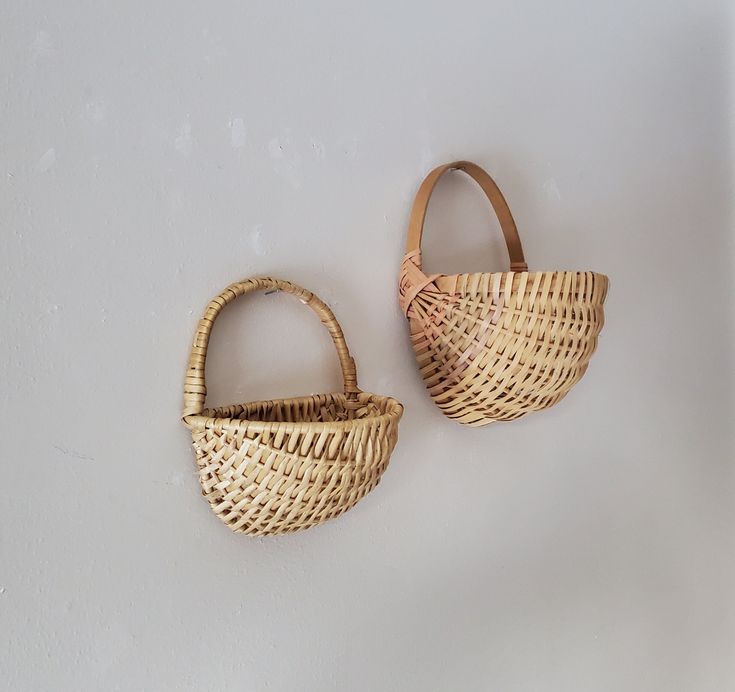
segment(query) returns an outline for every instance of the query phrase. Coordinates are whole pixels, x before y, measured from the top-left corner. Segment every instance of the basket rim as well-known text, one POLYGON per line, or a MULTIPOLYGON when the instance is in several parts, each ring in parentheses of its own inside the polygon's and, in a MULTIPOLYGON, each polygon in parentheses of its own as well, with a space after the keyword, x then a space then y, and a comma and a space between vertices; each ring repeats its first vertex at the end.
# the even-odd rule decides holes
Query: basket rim
MULTIPOLYGON (((262 421, 238 418, 212 416, 206 414, 229 406, 222 406, 204 410, 199 414, 192 414, 182 417, 183 424, 192 431, 210 429, 240 431, 246 429, 255 432, 291 432, 300 431, 307 427, 322 432, 328 429, 346 430, 377 421, 382 424, 392 419, 400 421, 404 411, 403 405, 393 397, 360 390, 358 397, 387 402, 391 405, 387 412, 379 415, 369 415, 362 418, 343 421, 262 421)), ((346 397, 345 392, 328 392, 296 397, 287 397, 274 399, 250 401, 233 406, 248 406, 256 404, 274 405, 283 402, 297 403, 319 397, 346 397)))
POLYGON ((603 273, 591 270, 557 269, 559 270, 537 270, 515 271, 508 270, 500 271, 493 271, 463 272, 447 274, 443 273, 436 274, 433 276, 450 278, 475 275, 495 275, 499 274, 504 275, 511 274, 516 275, 527 274, 531 275, 540 274, 592 274, 609 280, 609 276, 603 273))
MULTIPOLYGON (((606 274, 589 270, 585 271, 577 270, 542 270, 540 271, 506 271, 484 272, 465 272, 450 274, 432 274, 432 282, 441 292, 454 293, 461 293, 459 286, 460 281, 469 280, 473 277, 489 277, 500 276, 504 281, 508 276, 513 278, 527 275, 527 289, 538 274, 542 276, 549 275, 566 276, 571 275, 576 276, 590 274, 609 288, 610 280, 606 274)), ((421 290, 431 291, 431 287, 425 288, 421 290)))

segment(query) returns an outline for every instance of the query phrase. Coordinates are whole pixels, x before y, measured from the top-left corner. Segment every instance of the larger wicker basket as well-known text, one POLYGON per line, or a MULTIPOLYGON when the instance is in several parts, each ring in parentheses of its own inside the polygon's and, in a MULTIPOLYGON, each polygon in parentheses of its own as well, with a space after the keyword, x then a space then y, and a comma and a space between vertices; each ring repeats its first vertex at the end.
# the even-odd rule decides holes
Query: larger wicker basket
POLYGON ((234 531, 255 535, 281 534, 305 529, 338 516, 352 507, 378 484, 397 440, 398 424, 403 412, 403 406, 393 398, 362 392, 358 389, 355 363, 350 355, 341 329, 329 307, 312 293, 289 282, 271 278, 254 278, 233 284, 210 302, 196 332, 185 381, 183 421, 191 431, 203 494, 218 517, 234 531), (239 296, 260 290, 283 291, 294 295, 314 310, 330 333, 338 353, 344 382, 344 392, 270 401, 263 401, 205 410, 205 361, 212 326, 222 308, 239 296))
POLYGON ((558 271, 528 272, 518 232, 507 203, 492 178, 475 163, 460 161, 437 167, 425 178, 417 194, 410 218, 406 254, 402 263, 399 286, 401 306, 409 321, 412 343, 423 378, 433 400, 448 417, 469 426, 480 426, 495 421, 508 421, 551 406, 563 398, 586 371, 604 321, 603 305, 608 287, 608 277, 594 272, 558 271), (421 237, 430 196, 439 178, 449 170, 461 170, 473 178, 485 192, 498 217, 510 257, 511 272, 426 275, 422 270, 421 237))

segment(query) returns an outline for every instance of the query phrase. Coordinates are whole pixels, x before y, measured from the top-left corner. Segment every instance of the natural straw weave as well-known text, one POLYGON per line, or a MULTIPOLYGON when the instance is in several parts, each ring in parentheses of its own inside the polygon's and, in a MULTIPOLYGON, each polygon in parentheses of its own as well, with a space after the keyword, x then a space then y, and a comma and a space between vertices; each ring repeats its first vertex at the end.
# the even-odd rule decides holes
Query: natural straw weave
POLYGON ((448 417, 469 426, 480 426, 495 421, 514 420, 530 412, 547 408, 562 399, 586 371, 604 321, 603 305, 608 287, 608 277, 598 273, 566 271, 528 272, 517 228, 505 199, 492 178, 478 166, 465 160, 437 167, 424 180, 417 194, 410 219, 406 254, 402 263, 399 286, 401 306, 409 321, 412 343, 424 381, 433 400, 448 417), (460 170, 471 176, 485 192, 498 217, 510 256, 511 272, 427 275, 422 271, 421 238, 430 196, 439 178, 449 170, 460 170))
POLYGON ((312 293, 289 282, 271 278, 254 278, 233 284, 210 302, 198 326, 185 380, 183 421, 191 431, 203 493, 217 516, 234 531, 255 535, 281 534, 305 529, 338 516, 352 507, 378 484, 397 440, 397 429, 404 407, 393 398, 361 392, 357 385, 356 367, 347 347, 341 328, 328 306, 312 293), (260 290, 283 291, 295 296, 315 311, 331 335, 339 357, 344 383, 344 392, 270 401, 263 401, 205 410, 205 361, 212 326, 222 308, 239 296, 260 290))

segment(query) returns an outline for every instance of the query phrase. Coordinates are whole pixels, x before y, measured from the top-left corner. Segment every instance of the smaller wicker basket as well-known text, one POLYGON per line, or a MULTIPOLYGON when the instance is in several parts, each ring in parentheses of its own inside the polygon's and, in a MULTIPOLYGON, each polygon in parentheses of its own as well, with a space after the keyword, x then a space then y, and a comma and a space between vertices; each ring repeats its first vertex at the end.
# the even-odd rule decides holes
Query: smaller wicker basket
POLYGON ((402 405, 393 398, 362 392, 357 385, 356 367, 347 347, 341 328, 328 306, 312 293, 289 282, 271 278, 254 278, 233 284, 210 302, 198 326, 185 379, 183 422, 191 431, 203 494, 218 517, 234 531, 254 535, 282 534, 308 528, 338 516, 352 507, 378 484, 397 441, 398 424, 404 411, 402 405), (295 296, 314 310, 330 333, 339 357, 345 392, 269 401, 262 401, 205 410, 205 362, 211 329, 220 311, 236 297, 260 290, 283 291, 295 296))
POLYGON ((469 426, 480 426, 496 421, 514 420, 530 412, 544 409, 561 400, 585 373, 604 322, 603 305, 608 288, 608 277, 594 272, 560 271, 528 272, 517 228, 505 199, 492 178, 480 166, 464 160, 434 168, 419 187, 410 218, 406 254, 402 262, 399 287, 400 304, 409 321, 412 343, 423 379, 433 400, 448 417, 469 426), (472 177, 485 192, 498 217, 510 258, 510 272, 426 275, 422 269, 421 238, 430 196, 440 177, 449 170, 460 170, 472 177))

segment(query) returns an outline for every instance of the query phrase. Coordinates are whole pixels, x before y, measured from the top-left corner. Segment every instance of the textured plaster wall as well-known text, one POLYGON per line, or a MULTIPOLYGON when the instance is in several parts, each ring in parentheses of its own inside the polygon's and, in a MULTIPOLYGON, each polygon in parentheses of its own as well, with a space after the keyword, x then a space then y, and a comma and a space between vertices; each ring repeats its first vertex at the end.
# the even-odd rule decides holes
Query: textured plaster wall
MULTIPOLYGON (((665 0, 464 2, 65 2, 5 0, 0 10, 0 688, 9 690, 610 691, 720 692, 735 689, 732 235, 730 14, 726 2, 665 0), (407 405, 399 446, 379 488, 343 519, 302 534, 266 541, 235 536, 218 523, 199 494, 188 435, 179 422, 182 377, 195 322, 208 299, 232 280, 266 272, 289 278, 317 291, 335 310, 353 347, 363 388, 397 396, 407 405), (468 431, 443 419, 422 390, 394 287, 412 195, 429 167, 456 157, 474 158, 495 174, 515 212, 531 267, 595 269, 612 277, 606 327, 586 378, 559 407, 515 423, 468 431)), ((214 404, 334 389, 339 375, 328 337, 302 305, 283 296, 258 297, 228 309, 215 329, 208 370, 214 404)), ((425 252, 430 271, 502 269, 506 261, 495 222, 478 190, 457 175, 440 184, 431 210, 425 252)))

